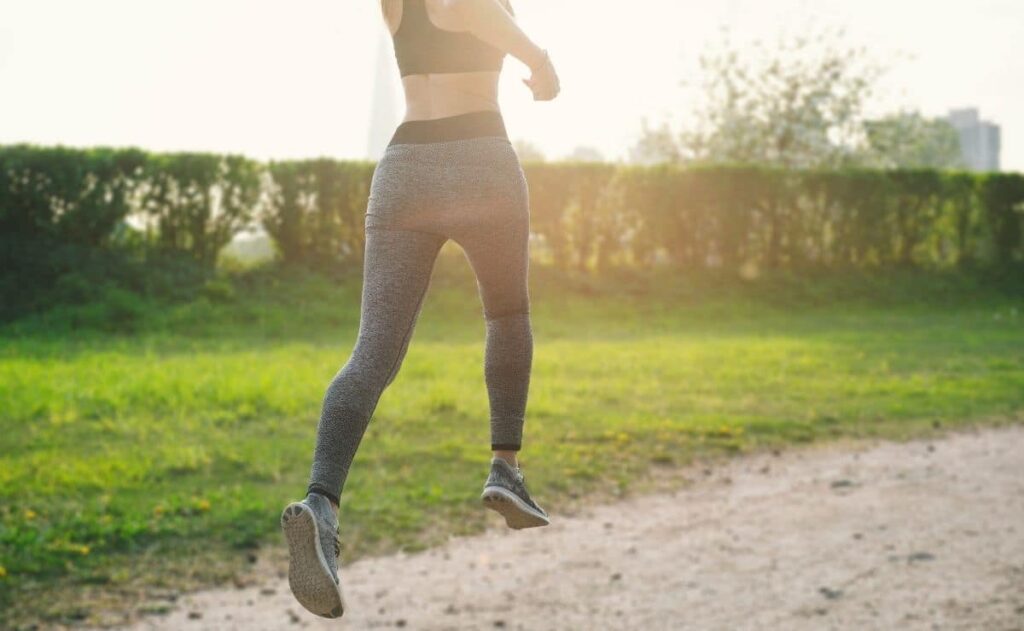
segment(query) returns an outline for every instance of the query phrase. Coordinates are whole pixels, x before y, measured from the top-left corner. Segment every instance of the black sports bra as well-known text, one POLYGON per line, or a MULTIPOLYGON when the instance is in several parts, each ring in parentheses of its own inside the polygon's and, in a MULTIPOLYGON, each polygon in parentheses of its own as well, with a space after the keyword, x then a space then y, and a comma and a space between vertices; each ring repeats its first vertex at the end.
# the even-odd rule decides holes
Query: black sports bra
POLYGON ((393 35, 394 48, 401 76, 420 74, 484 71, 501 71, 505 53, 467 32, 459 32, 438 28, 430 21, 424 0, 403 0, 403 10, 399 28, 393 35))

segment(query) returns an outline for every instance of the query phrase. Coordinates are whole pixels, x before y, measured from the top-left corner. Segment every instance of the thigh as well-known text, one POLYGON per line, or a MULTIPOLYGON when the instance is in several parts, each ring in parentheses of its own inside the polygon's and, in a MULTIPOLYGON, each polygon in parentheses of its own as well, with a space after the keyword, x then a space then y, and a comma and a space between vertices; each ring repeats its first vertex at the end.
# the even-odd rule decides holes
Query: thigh
POLYGON ((386 387, 395 377, 404 358, 429 285, 437 255, 446 240, 443 236, 419 231, 368 227, 366 232, 360 326, 354 354, 358 361, 367 363, 366 369, 373 377, 378 386, 386 387))

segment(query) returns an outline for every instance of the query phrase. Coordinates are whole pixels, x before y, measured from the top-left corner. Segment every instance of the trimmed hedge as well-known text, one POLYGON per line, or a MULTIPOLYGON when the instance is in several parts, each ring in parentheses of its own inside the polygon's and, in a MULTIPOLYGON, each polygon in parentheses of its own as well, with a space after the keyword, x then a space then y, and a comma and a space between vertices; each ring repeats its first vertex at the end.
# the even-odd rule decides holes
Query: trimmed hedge
MULTIPOLYGON (((928 170, 793 170, 741 165, 686 167, 672 165, 642 166, 563 162, 525 164, 531 199, 531 226, 537 240, 536 256, 557 268, 591 273, 615 267, 650 267, 661 264, 690 268, 754 269, 901 266, 1007 265, 1024 259, 1024 176, 1016 173, 975 173, 928 170)), ((150 259, 185 258, 206 269, 214 268, 219 251, 240 231, 259 225, 270 235, 283 262, 328 270, 362 263, 364 214, 374 163, 323 159, 261 163, 241 156, 191 153, 157 154, 134 149, 42 147, 23 145, 0 146, 0 290, 8 303, 57 283, 61 276, 103 252, 129 253, 143 267, 150 259)))
POLYGON ((372 162, 340 162, 327 159, 301 161, 271 162, 267 169, 267 196, 260 213, 261 225, 273 240, 281 259, 287 264, 304 264, 320 267, 362 260, 363 246, 363 217, 374 167, 372 162))

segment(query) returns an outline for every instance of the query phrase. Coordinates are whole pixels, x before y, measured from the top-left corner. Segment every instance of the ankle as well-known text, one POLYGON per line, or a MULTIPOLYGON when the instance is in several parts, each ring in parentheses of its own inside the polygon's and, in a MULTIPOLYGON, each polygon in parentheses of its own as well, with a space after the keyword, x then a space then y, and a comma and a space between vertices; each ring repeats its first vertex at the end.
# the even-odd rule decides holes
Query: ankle
POLYGON ((317 495, 327 500, 330 506, 336 515, 338 514, 339 510, 339 504, 335 502, 333 498, 323 493, 312 491, 306 495, 317 495))
POLYGON ((510 465, 515 468, 519 466, 516 452, 512 451, 494 451, 492 456, 502 459, 510 465))

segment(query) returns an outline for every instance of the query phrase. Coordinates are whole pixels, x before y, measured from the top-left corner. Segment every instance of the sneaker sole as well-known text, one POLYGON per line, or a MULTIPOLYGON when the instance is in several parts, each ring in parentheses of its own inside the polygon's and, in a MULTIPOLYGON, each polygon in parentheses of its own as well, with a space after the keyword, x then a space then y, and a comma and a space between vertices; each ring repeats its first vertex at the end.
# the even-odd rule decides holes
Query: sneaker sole
POLYGON ((343 616, 345 605, 340 584, 335 583, 320 544, 319 528, 312 509, 303 503, 298 502, 287 505, 281 516, 281 525, 289 547, 289 567, 288 578, 290 587, 297 600, 310 612, 326 618, 337 618, 343 616))
POLYGON ((485 487, 481 497, 484 506, 497 512, 504 517, 508 526, 513 529, 519 529, 549 525, 550 521, 547 517, 539 513, 512 492, 502 487, 494 486, 485 487))

